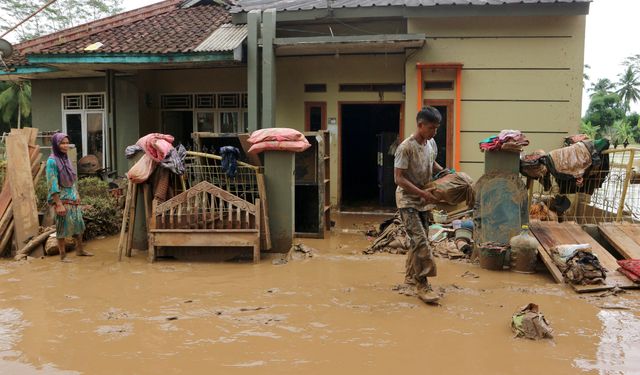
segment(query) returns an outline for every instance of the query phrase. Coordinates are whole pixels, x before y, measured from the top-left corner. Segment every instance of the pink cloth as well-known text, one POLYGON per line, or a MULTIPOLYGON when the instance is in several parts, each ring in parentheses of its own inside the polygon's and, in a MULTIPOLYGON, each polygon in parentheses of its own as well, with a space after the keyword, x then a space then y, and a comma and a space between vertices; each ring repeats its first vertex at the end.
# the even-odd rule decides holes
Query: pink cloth
POLYGON ((164 160, 167 155, 173 148, 172 144, 174 140, 174 136, 158 133, 151 133, 139 139, 136 144, 141 147, 142 147, 145 152, 145 154, 150 156, 153 161, 160 162, 164 160))
POLYGON ((311 145, 305 138, 304 140, 294 141, 265 141, 252 145, 248 152, 251 153, 258 153, 269 150, 276 151, 302 152, 309 148, 311 145))
POLYGON ((300 132, 294 129, 286 128, 267 128, 254 131, 248 139, 248 143, 255 144, 267 141, 306 141, 306 137, 300 132))

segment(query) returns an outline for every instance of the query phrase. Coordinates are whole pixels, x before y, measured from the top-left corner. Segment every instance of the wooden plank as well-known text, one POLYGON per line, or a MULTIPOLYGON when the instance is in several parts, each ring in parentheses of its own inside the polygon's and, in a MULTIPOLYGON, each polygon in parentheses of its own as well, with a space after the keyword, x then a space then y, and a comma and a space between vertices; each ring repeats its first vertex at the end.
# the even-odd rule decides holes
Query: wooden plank
POLYGON ((633 234, 632 224, 614 223, 602 223, 598 225, 599 231, 618 252, 627 259, 640 259, 640 236, 636 237, 633 234))
POLYGON ((252 247, 257 237, 257 233, 231 233, 215 235, 208 233, 200 233, 192 231, 186 231, 182 232, 153 232, 154 240, 154 246, 174 246, 221 247, 232 247, 236 246, 241 247, 248 246, 252 247))
POLYGON ((264 174, 260 173, 256 173, 256 177, 258 190, 260 198, 260 204, 261 210, 260 215, 261 241, 261 245, 263 252, 272 249, 272 244, 270 232, 268 210, 268 206, 266 188, 264 177, 264 174))
POLYGON ((151 232, 154 233, 195 233, 193 234, 202 233, 209 233, 213 234, 218 233, 257 233, 257 229, 201 229, 197 230, 193 229, 194 230, 176 229, 152 229, 151 232))
POLYGON ((133 184, 129 179, 127 189, 127 194, 125 200, 125 205, 123 213, 123 217, 122 221, 118 247, 118 260, 120 261, 124 252, 124 248, 126 247, 127 236, 126 238, 127 231, 127 227, 129 218, 128 212, 129 213, 131 203, 132 189, 133 184))
POLYGON ((617 271, 618 266, 615 258, 594 239, 590 236, 576 223, 567 223, 545 222, 534 221, 530 224, 531 230, 550 256, 551 250, 555 246, 563 244, 575 244, 586 243, 590 245, 592 251, 598 258, 603 267, 609 271, 605 280, 605 284, 597 285, 571 285, 578 293, 587 292, 592 292, 610 289, 615 287, 626 288, 639 288, 640 286, 634 283, 617 271))
POLYGON ((258 154, 250 153, 247 151, 249 150, 251 146, 248 141, 250 134, 243 133, 245 134, 238 134, 238 139, 245 155, 246 155, 247 159, 247 161, 251 164, 255 166, 262 166, 262 164, 258 154))
POLYGON ((548 244, 552 243, 552 240, 544 229, 539 227, 539 222, 537 221, 530 222, 530 227, 531 231, 537 239, 540 244, 538 248, 539 253, 542 260, 545 265, 550 272, 557 283, 564 284, 564 278, 562 273, 554 262, 550 253, 547 249, 548 244))
POLYGON ((11 191, 12 204, 14 213, 14 231, 18 247, 22 248, 30 239, 38 234, 39 222, 33 178, 31 171, 31 163, 26 138, 15 134, 11 134, 6 137, 7 157, 7 176, 9 180, 11 191))
POLYGON ((137 199, 137 190, 138 184, 134 183, 132 185, 132 193, 130 205, 128 215, 129 215, 128 224, 127 238, 125 250, 125 255, 130 258, 132 253, 133 238, 135 230, 135 215, 137 199))

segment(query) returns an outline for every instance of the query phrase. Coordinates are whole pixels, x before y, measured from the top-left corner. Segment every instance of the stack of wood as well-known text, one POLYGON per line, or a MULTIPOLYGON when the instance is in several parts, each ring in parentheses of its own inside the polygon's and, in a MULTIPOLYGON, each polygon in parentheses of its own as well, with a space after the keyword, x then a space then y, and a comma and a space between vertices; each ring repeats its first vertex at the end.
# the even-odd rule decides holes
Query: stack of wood
POLYGON ((42 244, 53 230, 51 227, 41 231, 39 224, 35 187, 44 173, 45 166, 40 149, 36 144, 38 130, 34 128, 23 128, 21 129, 12 129, 10 134, 5 136, 6 158, 6 170, 4 182, 0 194, 0 255, 15 252, 15 260, 23 259, 34 250, 41 255, 42 251, 42 244))

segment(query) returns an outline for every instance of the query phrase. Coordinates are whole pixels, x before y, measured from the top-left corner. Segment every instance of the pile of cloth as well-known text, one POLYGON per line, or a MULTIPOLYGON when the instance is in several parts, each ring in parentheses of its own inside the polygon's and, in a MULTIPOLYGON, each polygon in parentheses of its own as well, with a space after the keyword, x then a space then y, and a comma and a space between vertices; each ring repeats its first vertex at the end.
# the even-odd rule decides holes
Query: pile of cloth
POLYGON ((591 250, 589 244, 574 244, 570 245, 562 245, 554 247, 551 252, 553 260, 562 273, 566 281, 575 285, 587 285, 604 284, 606 277, 607 270, 601 265, 597 257, 591 250))
POLYGON ((512 330, 518 338, 519 337, 534 340, 549 338, 549 339, 553 338, 553 331, 543 314, 539 310, 539 305, 532 303, 530 303, 523 307, 512 316, 511 325, 512 330))
POLYGON ((135 145, 128 146, 125 151, 125 156, 130 159, 140 152, 144 152, 144 154, 127 173, 129 180, 135 183, 142 183, 148 180, 155 170, 160 165, 162 173, 156 174, 156 179, 163 181, 160 186, 168 185, 168 179, 170 172, 179 175, 185 174, 185 166, 184 161, 186 157, 186 149, 180 144, 176 149, 172 144, 174 136, 157 133, 151 133, 139 139, 135 145))
POLYGON ((523 151, 523 147, 529 145, 529 142, 524 134, 523 134, 518 130, 502 130, 498 135, 487 138, 481 141, 479 145, 482 152, 487 151, 506 151, 520 153, 523 151))
POLYGON ((254 131, 247 140, 252 145, 248 151, 251 153, 258 153, 269 150, 274 151, 279 151, 302 152, 309 148, 311 145, 303 134, 295 129, 285 128, 267 128, 254 131))
POLYGON ((640 284, 640 259, 628 259, 624 260, 618 260, 617 262, 620 267, 618 271, 625 275, 628 278, 635 283, 640 284))
POLYGON ((367 232, 367 236, 375 238, 372 244, 367 249, 362 252, 365 254, 373 254, 379 252, 385 252, 395 254, 406 254, 410 247, 411 241, 398 212, 395 216, 382 222, 377 228, 367 232))

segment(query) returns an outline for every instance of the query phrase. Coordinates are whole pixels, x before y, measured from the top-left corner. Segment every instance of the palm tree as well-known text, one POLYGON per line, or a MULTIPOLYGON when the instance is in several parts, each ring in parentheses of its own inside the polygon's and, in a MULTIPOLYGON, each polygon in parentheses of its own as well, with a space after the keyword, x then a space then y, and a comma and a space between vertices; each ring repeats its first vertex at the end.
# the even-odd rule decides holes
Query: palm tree
POLYGON ((608 94, 612 92, 615 87, 615 85, 607 78, 602 78, 594 82, 589 89, 591 93, 590 97, 593 97, 594 95, 601 94, 608 94))
POLYGON ((17 113, 17 128, 21 128, 21 118, 27 118, 31 113, 31 85, 29 81, 11 81, 8 85, 0 94, 0 112, 3 122, 8 123, 12 120, 13 116, 17 113))
POLYGON ((635 71, 631 65, 619 76, 618 88, 617 93, 621 98, 624 104, 627 111, 629 111, 631 101, 632 102, 637 102, 640 98, 640 79, 635 71))
POLYGON ((615 148, 619 145, 620 141, 617 133, 613 126, 609 126, 604 128, 601 133, 602 138, 605 138, 609 140, 611 145, 615 148))
POLYGON ((625 148, 627 147, 630 142, 630 140, 634 140, 635 130, 633 126, 628 122, 624 120, 616 120, 612 127, 616 133, 619 141, 622 141, 625 148))
POLYGON ((586 135, 591 139, 596 139, 600 126, 596 126, 592 125, 591 121, 587 121, 589 122, 582 122, 580 126, 580 132, 586 135))

